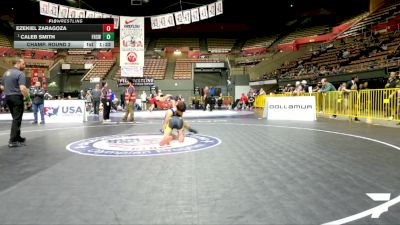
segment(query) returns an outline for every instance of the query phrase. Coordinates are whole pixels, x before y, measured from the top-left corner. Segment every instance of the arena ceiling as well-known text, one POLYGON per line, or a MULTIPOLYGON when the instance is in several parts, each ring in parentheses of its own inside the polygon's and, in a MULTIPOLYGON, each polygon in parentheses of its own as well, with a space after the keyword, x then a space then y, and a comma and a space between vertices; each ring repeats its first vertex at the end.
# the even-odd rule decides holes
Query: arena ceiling
MULTIPOLYGON (((223 0, 224 8, 224 14, 207 20, 202 21, 199 23, 212 25, 207 31, 207 26, 202 26, 205 32, 209 32, 215 29, 215 24, 231 24, 233 28, 237 25, 239 32, 243 32, 243 26, 248 26, 249 30, 262 29, 274 31, 289 22, 297 18, 306 16, 317 17, 323 16, 329 22, 336 23, 339 18, 344 18, 364 12, 368 10, 369 0, 354 0, 350 1, 344 0, 268 0, 223 0)), ((64 5, 78 7, 110 14, 130 16, 146 16, 159 15, 192 8, 215 2, 217 0, 118 0, 110 1, 88 0, 47 0, 47 1, 64 5)), ((36 0, 8 0, 2 2, 3 6, 0 13, 5 14, 13 14, 18 21, 40 19, 38 13, 38 4, 36 0)), ((179 29, 183 31, 186 29, 179 29)))

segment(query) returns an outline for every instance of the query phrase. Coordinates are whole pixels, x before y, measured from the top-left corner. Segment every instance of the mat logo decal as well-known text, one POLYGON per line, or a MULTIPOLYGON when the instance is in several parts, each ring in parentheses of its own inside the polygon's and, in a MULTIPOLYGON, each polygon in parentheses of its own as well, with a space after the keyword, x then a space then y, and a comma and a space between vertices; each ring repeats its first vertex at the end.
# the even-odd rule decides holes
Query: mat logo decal
POLYGON ((365 194, 373 200, 373 201, 382 202, 384 202, 383 203, 377 206, 359 213, 337 220, 322 224, 323 225, 340 225, 345 224, 367 217, 371 216, 372 219, 379 219, 380 217, 384 212, 388 212, 389 208, 390 207, 399 203, 400 203, 400 195, 395 198, 391 199, 391 194, 389 193, 367 193, 365 194))
POLYGON ((70 144, 65 148, 72 152, 85 155, 100 156, 123 157, 143 156, 160 155, 173 154, 197 151, 207 149, 218 145, 222 142, 217 138, 204 135, 193 135, 185 137, 185 140, 182 144, 177 141, 172 141, 170 145, 166 146, 158 146, 163 136, 159 134, 123 134, 121 135, 107 136, 81 140, 70 144))

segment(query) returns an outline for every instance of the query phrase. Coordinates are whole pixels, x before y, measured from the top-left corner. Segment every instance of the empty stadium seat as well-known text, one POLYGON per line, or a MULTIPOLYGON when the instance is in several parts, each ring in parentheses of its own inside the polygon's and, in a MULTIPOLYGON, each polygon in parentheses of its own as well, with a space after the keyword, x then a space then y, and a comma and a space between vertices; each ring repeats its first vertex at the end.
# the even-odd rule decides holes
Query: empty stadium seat
POLYGON ((173 79, 182 80, 192 79, 193 70, 192 67, 192 63, 201 62, 219 62, 219 60, 215 59, 198 59, 195 58, 191 59, 177 59, 174 74, 173 79))
MULTIPOLYGON (((165 75, 167 64, 167 59, 145 59, 143 71, 144 75, 144 77, 150 78, 154 78, 156 80, 161 80, 165 79, 165 75)), ((121 68, 119 68, 116 73, 114 77, 114 79, 120 79, 121 77, 121 68)))

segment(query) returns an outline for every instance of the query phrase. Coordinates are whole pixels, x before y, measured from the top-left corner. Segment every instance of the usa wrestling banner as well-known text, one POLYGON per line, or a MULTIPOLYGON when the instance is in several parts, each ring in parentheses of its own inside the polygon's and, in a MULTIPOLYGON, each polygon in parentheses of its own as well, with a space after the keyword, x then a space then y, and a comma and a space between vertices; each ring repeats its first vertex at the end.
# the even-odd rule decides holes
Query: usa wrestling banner
POLYGON ((144 35, 144 17, 120 17, 120 66, 123 67, 137 66, 144 67, 144 42, 145 44, 144 35))

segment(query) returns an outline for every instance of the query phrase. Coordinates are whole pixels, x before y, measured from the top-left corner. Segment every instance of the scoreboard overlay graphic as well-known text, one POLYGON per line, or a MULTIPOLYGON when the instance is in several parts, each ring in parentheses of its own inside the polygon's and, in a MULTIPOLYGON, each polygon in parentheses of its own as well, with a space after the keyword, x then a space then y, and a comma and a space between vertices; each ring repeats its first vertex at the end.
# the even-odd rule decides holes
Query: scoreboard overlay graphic
POLYGON ((20 49, 21 48, 36 48, 40 49, 53 48, 114 48, 114 25, 112 19, 47 19, 45 24, 17 24, 14 33, 14 48, 20 49))

